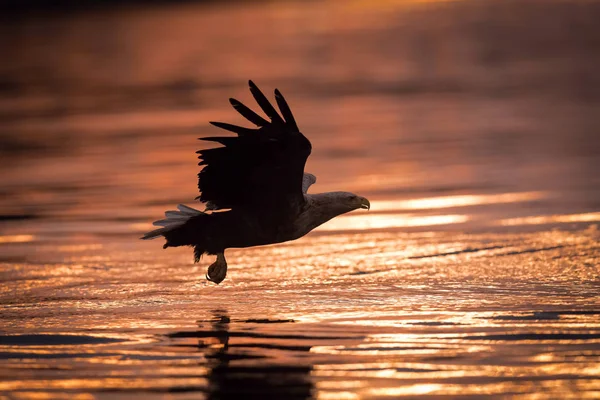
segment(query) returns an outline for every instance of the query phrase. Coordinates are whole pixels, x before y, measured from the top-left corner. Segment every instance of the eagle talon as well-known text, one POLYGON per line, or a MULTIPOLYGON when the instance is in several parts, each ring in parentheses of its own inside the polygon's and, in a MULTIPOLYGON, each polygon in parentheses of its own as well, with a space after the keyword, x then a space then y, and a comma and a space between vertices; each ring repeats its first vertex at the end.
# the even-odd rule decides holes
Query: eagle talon
POLYGON ((209 266, 206 276, 206 279, 216 284, 220 284, 225 278, 227 273, 227 264, 223 253, 217 254, 217 259, 214 263, 209 266))

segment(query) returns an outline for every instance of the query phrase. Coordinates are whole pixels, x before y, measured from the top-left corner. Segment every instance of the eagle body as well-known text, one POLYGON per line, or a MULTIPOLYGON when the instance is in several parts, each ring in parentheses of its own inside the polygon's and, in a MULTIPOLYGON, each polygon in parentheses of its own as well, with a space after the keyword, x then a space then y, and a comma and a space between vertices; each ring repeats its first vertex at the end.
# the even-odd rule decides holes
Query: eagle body
POLYGON ((193 246, 196 263, 204 254, 217 255, 217 260, 208 268, 207 279, 218 284, 225 278, 227 269, 224 253, 227 248, 241 248, 279 243, 300 238, 318 226, 339 215, 360 208, 370 208, 368 200, 349 192, 307 193, 309 187, 316 182, 315 176, 304 172, 305 163, 312 150, 311 143, 299 130, 287 103, 279 91, 275 89, 275 97, 282 116, 275 109, 253 82, 249 81, 250 90, 258 104, 268 117, 268 121, 235 99, 230 99, 230 103, 243 116, 259 128, 253 129, 217 122, 210 122, 215 126, 237 134, 237 137, 230 136, 208 137, 199 139, 220 143, 222 147, 198 150, 201 170, 198 176, 199 200, 206 205, 203 211, 180 204, 177 211, 167 211, 163 220, 157 221, 153 224, 161 227, 145 234, 141 239, 151 239, 163 236, 166 240, 164 247, 193 246))
MULTIPOLYGON (((331 192, 312 195, 304 195, 305 203, 293 213, 289 212, 283 213, 265 209, 248 212, 244 210, 233 210, 208 213, 195 210, 195 215, 191 215, 178 229, 174 229, 161 233, 167 240, 165 247, 189 245, 194 247, 196 262, 200 259, 203 254, 215 255, 229 248, 241 248, 280 243, 300 238, 308 233, 318 226, 341 214, 351 210, 337 199, 345 197, 350 198, 357 197, 349 192, 331 192)), ((357 202, 362 201, 358 197, 357 202)))

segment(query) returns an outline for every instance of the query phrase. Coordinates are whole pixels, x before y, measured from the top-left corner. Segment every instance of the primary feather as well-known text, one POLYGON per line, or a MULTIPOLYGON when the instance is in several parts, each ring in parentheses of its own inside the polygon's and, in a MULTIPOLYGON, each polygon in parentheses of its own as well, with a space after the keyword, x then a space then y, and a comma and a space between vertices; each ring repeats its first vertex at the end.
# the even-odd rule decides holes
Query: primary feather
POLYGON ((243 128, 218 122, 212 122, 215 126, 238 133, 239 137, 213 137, 200 139, 222 143, 224 147, 199 150, 200 165, 205 166, 199 174, 198 187, 201 193, 199 199, 203 202, 210 202, 219 208, 253 207, 253 208, 284 207, 298 208, 303 201, 301 188, 305 163, 311 151, 311 143, 299 131, 287 104, 280 94, 282 104, 286 104, 285 113, 293 122, 289 124, 285 122, 254 83, 250 80, 249 84, 252 94, 271 121, 270 123, 237 100, 231 99, 232 104, 246 119, 260 127, 256 129, 243 128))

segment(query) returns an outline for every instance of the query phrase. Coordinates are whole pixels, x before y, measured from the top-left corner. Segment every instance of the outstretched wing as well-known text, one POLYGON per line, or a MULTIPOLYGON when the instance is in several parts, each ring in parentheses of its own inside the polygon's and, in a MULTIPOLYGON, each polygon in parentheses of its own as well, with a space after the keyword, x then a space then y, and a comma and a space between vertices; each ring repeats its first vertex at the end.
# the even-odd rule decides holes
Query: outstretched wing
POLYGON ((215 126, 236 133, 237 137, 227 136, 199 138, 223 144, 223 147, 197 151, 200 161, 199 165, 204 166, 198 175, 199 179, 200 201, 208 203, 213 209, 238 208, 262 208, 277 207, 281 209, 300 206, 304 201, 302 190, 304 166, 311 151, 311 143, 299 130, 287 103, 279 91, 275 89, 275 98, 281 112, 281 116, 253 82, 249 81, 250 91, 269 120, 263 118, 235 99, 229 99, 232 106, 243 116, 258 127, 254 129, 218 122, 210 122, 215 126))

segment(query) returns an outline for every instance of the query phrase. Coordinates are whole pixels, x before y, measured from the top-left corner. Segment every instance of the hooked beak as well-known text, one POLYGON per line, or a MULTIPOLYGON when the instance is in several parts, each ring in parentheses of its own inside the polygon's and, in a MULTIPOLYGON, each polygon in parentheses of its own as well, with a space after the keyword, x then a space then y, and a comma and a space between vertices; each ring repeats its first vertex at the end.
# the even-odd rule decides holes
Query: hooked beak
POLYGON ((369 200, 365 198, 361 198, 361 203, 360 207, 361 209, 365 209, 370 210, 370 204, 369 200))

